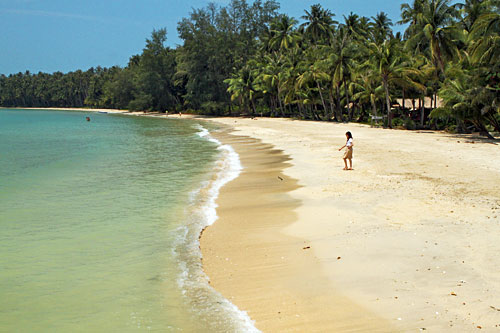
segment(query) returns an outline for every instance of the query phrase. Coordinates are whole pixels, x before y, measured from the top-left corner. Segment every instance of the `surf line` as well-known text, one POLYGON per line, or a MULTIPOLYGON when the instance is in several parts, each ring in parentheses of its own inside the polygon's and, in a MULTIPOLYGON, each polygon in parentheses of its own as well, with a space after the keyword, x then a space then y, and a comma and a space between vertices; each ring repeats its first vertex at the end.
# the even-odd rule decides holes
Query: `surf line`
POLYGON ((254 321, 248 316, 247 312, 241 310, 222 295, 209 284, 209 278, 204 271, 202 265, 202 255, 200 247, 200 240, 205 229, 218 220, 216 200, 222 187, 239 176, 243 168, 238 154, 230 145, 222 143, 210 135, 209 131, 200 124, 196 124, 197 136, 217 145, 218 157, 213 166, 213 171, 210 175, 209 180, 202 182, 201 186, 190 194, 190 206, 192 219, 191 226, 192 234, 188 237, 189 231, 185 229, 184 238, 184 243, 191 243, 191 251, 196 252, 196 258, 187 259, 192 264, 187 266, 187 262, 181 263, 184 272, 179 281, 183 293, 190 298, 197 297, 201 294, 206 295, 211 299, 210 304, 204 304, 203 313, 212 312, 211 318, 216 321, 222 320, 226 322, 228 317, 232 318, 231 326, 238 331, 251 332, 260 332, 255 326, 254 321), (217 318, 220 314, 225 318, 217 318), (191 260, 196 259, 196 264, 191 260), (199 277, 193 279, 193 275, 199 277))

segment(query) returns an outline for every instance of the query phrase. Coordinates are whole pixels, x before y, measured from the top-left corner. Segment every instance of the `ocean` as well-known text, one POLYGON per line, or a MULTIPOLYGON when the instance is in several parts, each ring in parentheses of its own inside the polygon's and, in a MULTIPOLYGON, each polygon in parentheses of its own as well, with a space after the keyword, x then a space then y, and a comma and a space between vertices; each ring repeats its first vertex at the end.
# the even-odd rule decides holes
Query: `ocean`
POLYGON ((238 156, 231 147, 222 144, 210 136, 209 131, 218 130, 208 123, 195 120, 163 119, 72 111, 18 110, 0 109, 0 332, 130 332, 139 331, 204 332, 241 332, 256 331, 250 318, 209 286, 207 277, 202 270, 198 238, 204 227, 213 223, 217 219, 215 200, 221 187, 239 174, 241 167, 238 156))

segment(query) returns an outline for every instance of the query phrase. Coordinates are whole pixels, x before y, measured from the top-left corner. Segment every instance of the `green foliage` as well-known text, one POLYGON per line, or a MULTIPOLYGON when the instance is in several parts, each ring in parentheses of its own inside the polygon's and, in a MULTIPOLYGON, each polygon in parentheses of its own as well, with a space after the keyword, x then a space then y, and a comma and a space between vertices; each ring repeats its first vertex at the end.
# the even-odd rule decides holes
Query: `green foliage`
POLYGON ((467 0, 463 3, 454 3, 450 0, 416 0, 401 5, 401 24, 408 24, 403 36, 393 34, 391 21, 383 11, 368 18, 351 13, 340 22, 334 20, 334 13, 318 4, 304 10, 302 26, 294 17, 278 13, 279 3, 273 0, 258 0, 250 3, 245 0, 233 0, 227 5, 210 4, 204 8, 196 9, 178 23, 177 30, 184 44, 173 49, 165 46, 167 35, 165 29, 154 30, 141 53, 131 57, 126 67, 95 68, 67 73, 22 73, 0 76, 0 106, 38 106, 127 108, 134 110, 179 111, 192 110, 209 115, 235 115, 240 114, 289 117, 330 121, 368 121, 370 115, 380 116, 384 113, 385 126, 398 126, 410 129, 426 127, 463 131, 473 129, 488 133, 489 128, 500 132, 500 18, 498 0, 467 0), (417 107, 423 99, 439 97, 439 108, 417 107), (396 111, 397 116, 393 119, 396 99, 406 99, 405 110, 396 111), (408 99, 417 100, 417 105, 410 103, 408 99))
POLYGON ((195 10, 191 13, 189 18, 184 18, 178 25, 179 36, 184 40, 184 45, 180 50, 183 66, 187 74, 186 92, 184 96, 186 105, 196 108, 207 102, 213 102, 229 104, 230 98, 224 80, 230 77, 232 73, 239 71, 245 64, 257 51, 257 37, 267 30, 272 19, 277 16, 277 10, 279 6, 275 1, 269 0, 264 2, 256 0, 251 6, 245 0, 232 0, 227 7, 220 7, 212 3, 205 8, 195 10))
POLYGON ((404 128, 404 124, 405 124, 404 120, 400 118, 395 118, 392 123, 393 126, 397 128, 404 128))
POLYGON ((417 127, 415 122, 410 118, 405 118, 404 121, 404 125, 403 125, 406 129, 411 130, 415 130, 416 128, 417 127))

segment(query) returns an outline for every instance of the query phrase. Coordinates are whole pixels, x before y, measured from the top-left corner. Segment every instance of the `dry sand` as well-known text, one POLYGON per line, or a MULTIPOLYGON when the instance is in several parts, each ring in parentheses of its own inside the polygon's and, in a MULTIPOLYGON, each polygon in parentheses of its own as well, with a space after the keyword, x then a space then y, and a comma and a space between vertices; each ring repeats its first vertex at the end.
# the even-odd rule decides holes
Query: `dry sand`
POLYGON ((257 328, 268 332, 287 331, 314 332, 337 331, 478 331, 500 331, 500 178, 500 144, 494 142, 441 133, 389 130, 354 124, 319 123, 277 119, 246 119, 220 118, 213 121, 233 127, 233 134, 217 134, 220 140, 233 146, 239 154, 245 168, 241 176, 223 188, 218 201, 219 220, 205 231, 201 239, 205 268, 213 286, 256 321, 257 328), (344 144, 347 129, 354 133, 354 171, 343 171, 342 152, 336 150, 344 144))

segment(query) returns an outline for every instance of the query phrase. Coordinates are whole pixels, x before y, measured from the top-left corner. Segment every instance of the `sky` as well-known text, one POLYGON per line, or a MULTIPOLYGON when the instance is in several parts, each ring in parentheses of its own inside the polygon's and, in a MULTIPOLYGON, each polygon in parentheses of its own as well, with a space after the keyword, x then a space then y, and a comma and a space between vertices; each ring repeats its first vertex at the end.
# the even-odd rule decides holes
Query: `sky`
MULTIPOLYGON (((226 6, 230 0, 56 0, 0 0, 0 74, 11 74, 28 70, 35 73, 40 71, 50 73, 57 71, 66 72, 94 67, 126 66, 130 57, 141 52, 145 45, 145 41, 154 29, 167 28, 167 45, 174 47, 183 43, 177 35, 177 23, 194 9, 203 8, 211 1, 226 6)), ((383 0, 327 0, 280 0, 281 12, 299 19, 311 5, 318 3, 335 13, 336 21, 343 21, 343 15, 348 15, 351 11, 361 16, 375 16, 377 12, 385 11, 395 24, 400 18, 400 4, 411 1, 383 0)), ((395 25, 394 30, 398 31, 402 30, 401 26, 395 25)))

